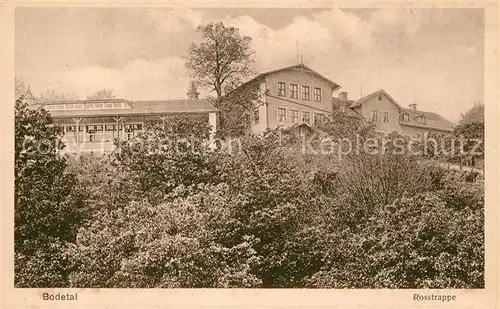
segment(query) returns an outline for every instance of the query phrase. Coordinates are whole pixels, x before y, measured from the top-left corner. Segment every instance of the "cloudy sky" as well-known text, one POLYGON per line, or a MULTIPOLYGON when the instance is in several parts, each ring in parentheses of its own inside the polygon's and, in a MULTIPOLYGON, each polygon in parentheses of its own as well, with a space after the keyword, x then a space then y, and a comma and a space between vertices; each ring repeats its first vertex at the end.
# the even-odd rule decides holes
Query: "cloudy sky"
POLYGON ((238 27, 241 34, 252 37, 257 71, 262 72, 297 63, 297 40, 304 63, 341 85, 352 100, 381 88, 387 91, 403 106, 416 102, 421 109, 439 112, 454 122, 477 100, 483 101, 483 71, 484 37, 483 11, 479 9, 338 9, 224 9, 110 8, 18 8, 16 12, 16 76, 31 86, 35 95, 49 88, 62 92, 73 92, 83 97, 105 87, 114 89, 116 96, 127 99, 165 99, 184 98, 190 79, 184 67, 184 58, 190 42, 199 40, 195 27, 206 22, 221 20, 227 25, 238 27))

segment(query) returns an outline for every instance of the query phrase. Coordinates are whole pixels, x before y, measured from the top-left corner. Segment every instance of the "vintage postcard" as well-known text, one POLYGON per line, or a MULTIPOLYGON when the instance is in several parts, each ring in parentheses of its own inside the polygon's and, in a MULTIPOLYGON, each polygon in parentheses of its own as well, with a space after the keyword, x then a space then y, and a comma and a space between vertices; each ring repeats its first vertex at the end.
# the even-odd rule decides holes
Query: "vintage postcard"
POLYGON ((2 1, 1 14, 2 238, 2 308, 469 308, 498 308, 499 180, 498 2, 483 1, 382 3, 358 1, 354 3, 320 2, 116 2, 2 1))

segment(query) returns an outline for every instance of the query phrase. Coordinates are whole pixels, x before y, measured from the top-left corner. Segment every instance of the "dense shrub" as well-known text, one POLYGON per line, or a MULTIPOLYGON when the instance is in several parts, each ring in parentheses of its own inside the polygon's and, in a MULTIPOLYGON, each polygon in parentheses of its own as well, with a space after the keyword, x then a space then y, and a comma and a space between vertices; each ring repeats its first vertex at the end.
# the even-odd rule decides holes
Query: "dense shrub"
POLYGON ((69 251, 73 259, 73 271, 71 275, 71 284, 75 287, 128 287, 143 288, 166 287, 252 287, 260 285, 260 280, 248 272, 258 260, 252 247, 254 239, 246 237, 234 246, 227 247, 218 242, 208 227, 214 218, 224 221, 225 217, 228 190, 226 186, 207 187, 195 188, 198 193, 194 193, 185 198, 176 195, 184 195, 185 188, 179 187, 168 198, 169 202, 154 206, 146 202, 134 202, 123 208, 105 212, 88 226, 80 231, 77 242, 69 251))
POLYGON ((66 243, 74 241, 78 227, 82 220, 83 197, 75 190, 76 183, 75 176, 66 172, 66 160, 58 154, 60 133, 60 128, 54 126, 48 112, 42 109, 31 109, 21 100, 17 100, 15 108, 15 193, 14 215, 15 283, 16 287, 52 287, 66 284, 65 259, 61 258, 66 243))
MULTIPOLYGON (((48 157, 28 157, 21 153, 16 159, 16 286, 127 287, 143 288, 164 287, 255 287, 374 288, 476 288, 484 286, 483 192, 480 186, 466 182, 466 175, 451 173, 435 165, 425 164, 415 156, 387 153, 374 155, 365 152, 345 156, 341 161, 330 154, 304 153, 300 147, 300 136, 284 136, 278 131, 270 131, 260 136, 245 136, 240 141, 242 146, 229 153, 211 148, 205 141, 208 133, 206 125, 183 118, 152 124, 146 132, 131 140, 121 141, 117 149, 107 156, 86 155, 64 159, 54 152, 48 157)), ((48 131, 50 119, 38 114, 45 122, 41 128, 48 131)), ((328 130, 340 130, 342 124, 329 123, 328 130)))
POLYGON ((482 205, 478 200, 471 199, 460 192, 454 192, 462 198, 444 201, 436 193, 421 193, 409 198, 401 198, 373 213, 363 226, 356 234, 337 231, 342 237, 330 237, 330 259, 321 270, 313 275, 308 282, 308 287, 362 288, 484 288, 484 237, 483 233, 484 217, 482 205), (467 199, 469 202, 468 206, 458 209, 455 201, 462 201, 467 199))

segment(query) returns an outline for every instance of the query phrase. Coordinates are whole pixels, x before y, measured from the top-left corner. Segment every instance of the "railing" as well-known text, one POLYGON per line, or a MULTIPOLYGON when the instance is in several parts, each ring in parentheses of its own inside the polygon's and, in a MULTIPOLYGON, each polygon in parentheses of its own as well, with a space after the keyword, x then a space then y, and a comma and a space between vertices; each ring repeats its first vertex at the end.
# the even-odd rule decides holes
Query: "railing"
POLYGON ((66 147, 59 152, 66 153, 70 153, 93 152, 107 152, 113 150, 114 146, 113 141, 86 142, 81 142, 77 144, 75 141, 69 140, 63 140, 66 147))
POLYGON ((467 165, 463 165, 451 163, 447 163, 437 162, 439 164, 447 168, 448 169, 452 169, 462 171, 477 173, 481 175, 484 175, 484 169, 472 166, 467 165))

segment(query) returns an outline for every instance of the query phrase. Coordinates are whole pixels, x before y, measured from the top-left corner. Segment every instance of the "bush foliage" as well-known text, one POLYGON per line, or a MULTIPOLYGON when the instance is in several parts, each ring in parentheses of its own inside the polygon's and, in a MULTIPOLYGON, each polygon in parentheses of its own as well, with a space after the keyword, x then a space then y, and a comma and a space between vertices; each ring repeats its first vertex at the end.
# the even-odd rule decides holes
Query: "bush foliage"
POLYGON ((26 157, 19 145, 31 136, 49 136, 57 141, 57 129, 49 126, 50 120, 44 111, 30 111, 19 104, 16 123, 16 287, 131 287, 138 288, 169 287, 357 288, 484 288, 483 190, 451 177, 438 167, 424 165, 414 157, 390 154, 370 155, 365 153, 349 156, 339 162, 327 155, 300 155, 298 148, 284 142, 280 131, 270 131, 261 136, 246 136, 241 139, 241 148, 231 154, 214 149, 205 143, 197 143, 195 137, 205 137, 209 129, 201 125, 185 125, 186 119, 176 119, 154 126, 133 140, 120 142, 116 150, 106 156, 88 155, 63 159, 55 150, 49 155, 26 157), (172 139, 181 142, 170 148, 172 139))

